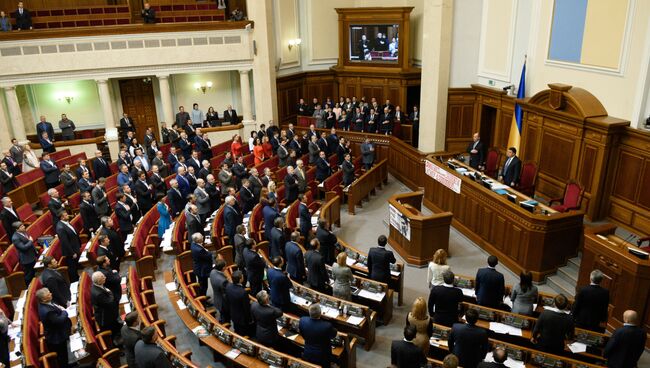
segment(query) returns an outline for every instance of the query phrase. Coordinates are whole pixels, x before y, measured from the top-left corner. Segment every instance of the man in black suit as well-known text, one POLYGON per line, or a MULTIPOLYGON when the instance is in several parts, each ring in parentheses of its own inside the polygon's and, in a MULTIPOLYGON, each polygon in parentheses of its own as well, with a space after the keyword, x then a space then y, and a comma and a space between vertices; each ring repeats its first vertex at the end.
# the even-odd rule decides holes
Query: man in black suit
POLYGON ((396 260, 392 251, 384 249, 387 243, 387 237, 381 234, 378 238, 378 247, 369 248, 367 262, 369 277, 373 280, 385 283, 389 283, 391 279, 390 268, 390 264, 394 264, 396 260))
POLYGON ((326 219, 319 219, 316 233, 316 237, 319 241, 320 245, 320 252, 323 257, 323 261, 328 265, 332 265, 336 259, 335 254, 335 250, 339 247, 337 238, 335 234, 329 230, 329 225, 326 219))
POLYGON ((348 186, 354 182, 355 178, 355 169, 354 165, 351 161, 351 157, 349 153, 344 154, 344 159, 342 163, 343 178, 342 180, 344 186, 348 186))
POLYGON ((81 176, 77 183, 77 187, 78 187, 80 193, 86 192, 90 193, 96 184, 94 182, 90 176, 90 172, 89 171, 86 171, 82 172, 81 176))
POLYGON ((53 188, 59 185, 59 180, 60 172, 54 161, 51 160, 49 153, 45 152, 42 155, 42 160, 39 165, 45 176, 44 182, 45 182, 47 188, 53 188))
POLYGON ((11 238, 12 243, 18 251, 19 258, 19 262, 23 269, 25 281, 25 285, 29 285, 35 274, 34 266, 38 257, 38 252, 34 244, 34 240, 26 231, 25 225, 21 222, 17 221, 12 225, 15 231, 11 238))
POLYGON ((503 299, 505 292, 504 276, 494 268, 498 265, 498 259, 495 255, 490 255, 487 260, 488 264, 488 268, 482 268, 478 270, 475 279, 475 288, 476 298, 479 305, 499 309, 502 305, 503 299))
POLYGON ((239 190, 242 206, 242 213, 246 213, 250 212, 257 203, 255 200, 255 196, 251 187, 251 182, 247 179, 242 179, 242 185, 240 191, 239 190))
POLYGON ((32 23, 31 14, 28 10, 24 8, 22 1, 19 1, 17 10, 14 12, 15 24, 16 30, 32 30, 33 28, 32 23))
POLYGON ((492 355, 493 362, 488 362, 486 361, 479 363, 478 368, 508 368, 504 363, 507 359, 508 355, 506 350, 500 346, 494 348, 492 355))
POLYGON ((562 294, 558 294, 554 299, 555 310, 551 309, 544 309, 535 324, 532 334, 531 342, 536 345, 537 349, 553 354, 560 355, 565 351, 565 341, 574 337, 574 324, 573 319, 566 309, 568 304, 567 298, 562 294))
POLYGON ((100 331, 111 331, 112 337, 114 340, 120 335, 121 323, 117 322, 119 314, 119 300, 115 300, 114 293, 105 286, 106 278, 102 272, 97 271, 92 274, 91 301, 93 308, 95 320, 99 326, 100 331))
POLYGON ((2 197, 2 204, 3 208, 0 212, 0 218, 2 222, 3 227, 9 239, 13 236, 14 231, 13 224, 18 221, 21 221, 20 217, 17 212, 13 205, 12 199, 9 197, 2 197))
POLYGON ((236 110, 232 109, 232 105, 228 105, 226 110, 224 111, 223 116, 224 123, 230 123, 231 125, 235 125, 239 123, 239 118, 237 114, 236 110))
POLYGON ((394 367, 401 368, 406 368, 425 367, 427 360, 421 348, 415 345, 412 341, 417 334, 417 330, 415 326, 411 325, 406 325, 403 332, 404 338, 403 340, 394 340, 391 345, 391 363, 394 367))
POLYGON ((59 177, 59 181, 63 184, 64 194, 67 198, 78 191, 77 181, 78 179, 73 173, 70 168, 70 164, 65 164, 61 173, 59 177))
POLYGON ((626 310, 623 315, 624 325, 616 330, 609 339, 604 349, 603 355, 607 360, 609 368, 635 368, 641 356, 644 351, 646 338, 646 333, 642 328, 638 326, 639 320, 637 312, 633 310, 626 310))
POLYGON ((142 335, 139 329, 140 321, 139 315, 137 311, 127 313, 124 319, 125 323, 121 329, 121 333, 123 345, 123 350, 125 354, 128 367, 137 367, 135 360, 135 352, 134 350, 136 343, 142 339, 142 335))
POLYGON ((138 204, 140 208, 143 215, 149 211, 153 206, 154 199, 153 190, 153 186, 147 182, 146 173, 140 171, 138 179, 134 182, 134 189, 136 196, 138 200, 138 204))
POLYGON ((125 240, 128 235, 133 232, 134 228, 132 219, 132 215, 131 208, 126 202, 126 194, 122 193, 118 193, 117 198, 117 202, 115 206, 115 212, 118 219, 119 230, 122 240, 125 240))
POLYGON ((264 290, 257 292, 256 297, 257 301, 251 305, 251 314, 256 325, 256 340, 262 345, 276 349, 279 349, 279 342, 280 338, 277 327, 277 318, 282 317, 283 313, 280 309, 270 304, 268 293, 264 290))
POLYGON ((120 235, 118 233, 114 228, 114 223, 112 218, 107 216, 101 217, 101 234, 106 236, 110 239, 108 247, 113 254, 117 257, 117 264, 112 264, 112 268, 119 271, 120 267, 120 263, 126 253, 123 242, 120 235))
POLYGON ((136 343, 134 350, 135 356, 135 362, 138 368, 171 368, 172 366, 165 351, 156 343, 159 337, 154 326, 147 326, 141 330, 142 339, 136 343))
POLYGON ((292 284, 286 272, 282 270, 284 263, 281 256, 271 258, 272 267, 267 268, 267 275, 271 296, 271 303, 285 312, 291 311, 290 289, 292 288, 292 284))
POLYGON ((478 132, 473 134, 473 141, 467 146, 466 152, 469 153, 469 163, 470 167, 478 170, 482 168, 484 164, 485 158, 485 152, 483 144, 480 140, 480 136, 478 132))
POLYGON ((120 124, 120 128, 123 134, 126 135, 126 132, 130 131, 131 132, 135 132, 136 130, 135 125, 135 121, 131 118, 129 117, 128 113, 125 112, 119 122, 120 124))
POLYGON ((95 158, 93 161, 93 172, 96 180, 103 177, 106 178, 112 175, 111 174, 110 163, 105 160, 102 155, 101 151, 95 151, 95 158))
POLYGON ((306 285, 313 289, 324 293, 328 292, 329 280, 323 257, 319 251, 320 245, 318 239, 315 238, 310 241, 308 250, 305 255, 305 261, 308 272, 306 285))
POLYGON ((90 192, 85 191, 81 193, 82 200, 80 206, 80 213, 85 231, 88 234, 94 233, 99 227, 99 219, 92 201, 90 192))
POLYGON ((164 179, 165 178, 169 175, 169 168, 167 164, 165 162, 162 151, 157 151, 154 158, 152 160, 152 170, 153 172, 153 167, 158 167, 158 172, 160 176, 164 179))
POLYGON ((170 182, 170 188, 167 192, 167 197, 169 201, 170 209, 170 214, 172 219, 179 215, 185 206, 186 202, 179 189, 176 179, 172 179, 170 182))
POLYGON ((155 24, 156 22, 156 18, 155 9, 151 8, 150 4, 147 2, 145 2, 141 11, 141 15, 145 24, 155 24))
POLYGON ((66 211, 62 211, 59 216, 59 222, 56 227, 56 233, 61 244, 62 255, 66 257, 66 264, 68 267, 69 278, 71 282, 75 282, 79 280, 78 272, 77 272, 79 265, 79 258, 81 254, 79 234, 69 222, 69 215, 66 211))
POLYGON ((284 253, 286 256, 286 270, 291 279, 299 283, 303 283, 306 279, 305 266, 305 257, 298 243, 300 237, 300 233, 296 231, 291 233, 291 240, 286 243, 284 247, 284 253))
POLYGON ((248 280, 250 284, 251 293, 254 294, 262 290, 264 274, 266 268, 266 264, 263 259, 257 251, 257 247, 253 239, 247 239, 244 244, 243 256, 245 265, 245 269, 248 280))
POLYGON ((50 198, 48 204, 48 208, 52 217, 52 224, 55 229, 59 220, 59 216, 61 212, 65 211, 65 206, 67 201, 65 202, 61 200, 58 190, 54 188, 50 188, 47 192, 50 198))
POLYGON ((330 340, 336 336, 337 332, 332 323, 321 319, 321 306, 317 303, 312 303, 309 307, 309 316, 300 317, 299 328, 300 333, 304 339, 304 349, 302 358, 307 361, 325 367, 329 367, 332 361, 332 357, 330 340))
POLYGON ((226 287, 229 283, 227 276, 225 275, 223 271, 226 265, 225 259, 216 259, 214 266, 210 273, 209 278, 213 293, 212 300, 215 307, 219 314, 218 317, 220 323, 225 323, 230 321, 230 316, 225 293, 226 287))
POLYGON ((293 166, 287 166, 287 173, 284 179, 285 189, 285 198, 287 205, 291 204, 297 199, 298 195, 298 182, 295 175, 293 166))
POLYGON ((204 296, 207 294, 208 282, 213 263, 213 255, 203 246, 204 239, 201 233, 198 232, 191 235, 191 246, 190 246, 193 263, 193 268, 194 274, 198 281, 199 285, 198 295, 204 296))
POLYGON ((242 272, 238 270, 232 274, 232 282, 226 286, 226 298, 228 302, 234 329, 236 333, 244 336, 251 334, 251 327, 250 300, 247 292, 242 284, 243 276, 242 272))
POLYGON ((300 201, 299 208, 300 229, 300 233, 306 240, 310 237, 312 230, 311 214, 307 205, 307 196, 301 193, 298 197, 299 201, 300 201))
POLYGON ((233 244, 234 237, 236 230, 237 225, 241 224, 243 220, 243 216, 235 206, 236 198, 233 196, 227 196, 225 200, 225 205, 223 214, 224 218, 224 233, 228 236, 228 240, 229 244, 233 244))
POLYGON ((15 178, 14 173, 10 172, 6 162, 0 162, 0 182, 2 186, 3 193, 8 193, 14 189, 18 186, 15 178))
POLYGON ((269 238, 270 242, 269 251, 269 255, 271 258, 279 256, 286 259, 284 252, 284 248, 286 241, 284 235, 284 221, 282 217, 276 217, 273 222, 273 227, 271 230, 269 238))
POLYGON ((478 319, 478 312, 473 309, 466 310, 465 318, 468 323, 455 323, 449 333, 448 342, 449 351, 459 358, 459 365, 465 368, 475 368, 484 358, 488 351, 489 346, 488 341, 488 331, 475 325, 478 319))
POLYGON ((318 182, 322 182, 330 176, 332 172, 329 162, 324 151, 319 152, 319 158, 316 162, 316 173, 315 177, 318 182))
MULTIPOLYGON (((167 191, 167 187, 163 177, 159 174, 159 166, 153 164, 152 169, 152 173, 149 179, 153 188, 153 194, 152 192, 153 198, 157 200, 159 196, 164 197, 167 191)), ((167 166, 162 166, 165 167, 167 166)))
POLYGON ((184 110, 184 106, 179 106, 179 112, 176 114, 175 119, 175 124, 179 127, 183 127, 190 119, 190 115, 184 110))
POLYGON ((499 179, 505 184, 512 187, 519 183, 521 167, 521 161, 516 155, 517 151, 515 147, 510 147, 507 152, 507 157, 505 162, 499 179))
POLYGON ((40 321, 43 325, 45 340, 49 352, 55 352, 57 355, 58 367, 63 368, 68 368, 68 341, 71 331, 72 325, 64 306, 53 303, 53 296, 49 289, 45 287, 40 289, 36 292, 36 296, 39 302, 38 307, 38 313, 40 321))
POLYGON ((453 286, 454 278, 454 273, 447 269, 443 274, 444 285, 438 285, 433 287, 430 292, 428 304, 429 313, 433 318, 435 323, 450 327, 454 324, 458 322, 459 309, 459 305, 463 300, 463 292, 458 288, 453 286))
POLYGON ((590 277, 590 285, 581 288, 576 295, 572 313, 576 326, 580 328, 587 329, 599 332, 605 332, 604 323, 606 323, 608 318, 609 294, 608 290, 600 286, 603 278, 603 272, 597 269, 591 272, 590 277))
MULTIPOLYGON (((104 234, 100 234, 98 237, 97 260, 96 260, 98 265, 102 265, 103 262, 99 260, 102 256, 108 261, 110 265, 119 265, 119 261, 117 257, 113 252, 110 247, 110 238, 104 234)), ((117 295, 118 299, 121 295, 117 295)))
POLYGON ((59 265, 56 259, 50 256, 44 256, 43 263, 45 267, 40 276, 41 283, 49 290, 52 292, 52 297, 54 303, 65 307, 69 305, 71 298, 70 283, 57 269, 59 265))

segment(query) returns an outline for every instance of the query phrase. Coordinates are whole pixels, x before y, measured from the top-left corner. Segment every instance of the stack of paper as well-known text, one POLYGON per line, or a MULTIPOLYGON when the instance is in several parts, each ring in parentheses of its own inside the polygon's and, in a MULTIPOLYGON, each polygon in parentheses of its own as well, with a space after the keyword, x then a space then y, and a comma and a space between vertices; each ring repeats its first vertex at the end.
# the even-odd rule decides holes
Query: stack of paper
POLYGON ((236 359, 241 353, 239 350, 235 349, 232 349, 226 353, 225 356, 232 360, 236 359))
POLYGON ((351 316, 349 318, 348 316, 347 322, 350 324, 357 325, 357 326, 361 324, 363 322, 364 318, 365 317, 361 317, 351 316))
POLYGON ((364 289, 361 289, 358 294, 358 296, 368 299, 370 299, 379 302, 384 299, 385 293, 383 292, 379 293, 375 293, 368 291, 364 289))
POLYGON ((177 300, 177 305, 180 310, 183 310, 187 308, 185 304, 182 300, 178 299, 180 300, 177 300))
POLYGON ((70 346, 70 350, 73 352, 84 348, 84 343, 79 333, 77 332, 69 337, 70 346))
POLYGON ((495 332, 496 333, 513 335, 514 336, 522 336, 522 330, 519 328, 496 322, 490 322, 489 325, 489 329, 495 332))
POLYGON ((461 288, 461 290, 464 296, 473 297, 475 297, 475 290, 473 289, 461 288))
POLYGON ((582 353, 587 351, 587 345, 576 341, 576 342, 573 343, 568 345, 568 346, 572 353, 582 353))
POLYGON ((165 283, 165 288, 166 286, 167 290, 171 292, 176 290, 177 288, 175 283, 174 282, 170 282, 166 284, 165 283))
POLYGON ((128 298, 126 294, 122 294, 120 299, 119 304, 124 304, 129 302, 128 298))

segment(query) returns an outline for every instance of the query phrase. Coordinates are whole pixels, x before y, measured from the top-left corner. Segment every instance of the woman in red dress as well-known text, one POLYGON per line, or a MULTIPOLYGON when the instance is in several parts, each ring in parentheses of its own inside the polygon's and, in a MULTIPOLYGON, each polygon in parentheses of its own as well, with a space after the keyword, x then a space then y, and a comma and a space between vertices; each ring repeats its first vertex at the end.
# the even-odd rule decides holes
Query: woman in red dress
POLYGON ((261 163, 265 160, 265 155, 264 150, 260 142, 259 138, 254 138, 253 145, 254 162, 256 166, 257 165, 261 163))
POLYGON ((233 156, 233 159, 235 159, 241 155, 242 155, 242 143, 241 138, 239 134, 235 134, 232 141, 231 148, 231 152, 233 156))
POLYGON ((269 140, 268 136, 264 135, 262 139, 262 146, 264 153, 265 159, 270 159, 273 155, 273 147, 269 140))

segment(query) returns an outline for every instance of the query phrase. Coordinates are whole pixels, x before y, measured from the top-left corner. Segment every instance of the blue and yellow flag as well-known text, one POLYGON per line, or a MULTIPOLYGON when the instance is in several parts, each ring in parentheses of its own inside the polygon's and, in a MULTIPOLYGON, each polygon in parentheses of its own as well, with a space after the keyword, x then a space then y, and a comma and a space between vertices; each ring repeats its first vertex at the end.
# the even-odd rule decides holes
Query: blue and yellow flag
MULTIPOLYGON (((513 117, 509 135, 508 143, 508 147, 515 147, 518 151, 519 148, 522 130, 523 116, 523 112, 520 105, 517 102, 515 105, 513 117)), ((521 99, 525 97, 525 83, 526 63, 525 61, 522 70, 520 80, 518 88, 517 98, 521 99)))

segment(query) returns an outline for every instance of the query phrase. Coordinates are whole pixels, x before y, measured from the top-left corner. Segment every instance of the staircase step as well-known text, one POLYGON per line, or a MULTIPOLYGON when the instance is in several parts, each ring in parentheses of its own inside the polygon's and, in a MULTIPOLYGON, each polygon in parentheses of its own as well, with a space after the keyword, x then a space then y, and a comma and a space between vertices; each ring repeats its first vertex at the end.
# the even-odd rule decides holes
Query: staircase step
POLYGON ((554 275, 547 277, 547 283, 549 287, 550 287, 558 293, 562 293, 568 296, 573 297, 575 296, 575 286, 569 283, 561 277, 557 275, 554 275))
POLYGON ((566 281, 570 284, 575 285, 577 285, 578 277, 578 269, 574 269, 573 267, 567 267, 562 267, 558 269, 557 275, 564 279, 566 281))
POLYGON ((576 270, 576 272, 579 272, 581 262, 581 258, 580 257, 576 257, 568 260, 566 268, 567 267, 569 267, 576 270))

